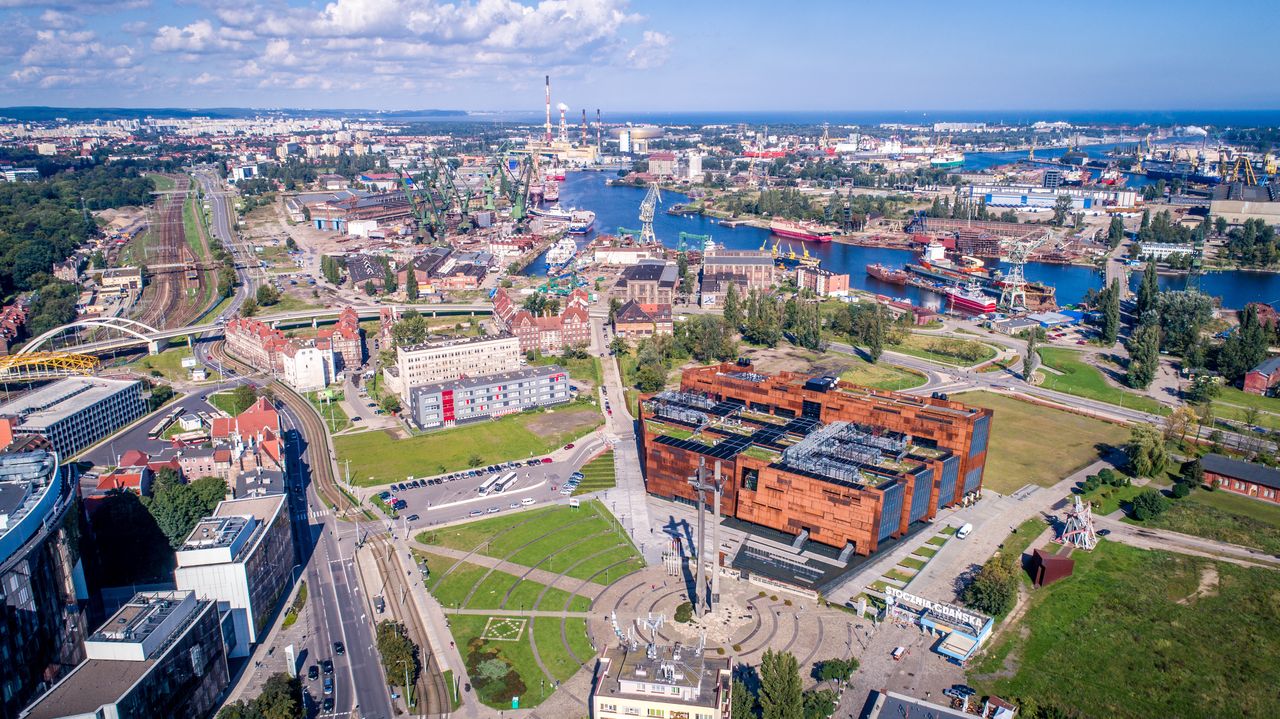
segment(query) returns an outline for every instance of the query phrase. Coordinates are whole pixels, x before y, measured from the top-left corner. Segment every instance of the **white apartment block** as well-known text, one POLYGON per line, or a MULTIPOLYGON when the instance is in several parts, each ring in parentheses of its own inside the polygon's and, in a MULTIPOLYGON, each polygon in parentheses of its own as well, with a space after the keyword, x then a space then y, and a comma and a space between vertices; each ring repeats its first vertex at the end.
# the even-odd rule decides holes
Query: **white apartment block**
POLYGON ((498 373, 518 368, 521 355, 518 338, 510 334, 497 337, 455 339, 397 348, 397 367, 401 397, 405 404, 409 403, 409 391, 412 387, 440 381, 498 373))

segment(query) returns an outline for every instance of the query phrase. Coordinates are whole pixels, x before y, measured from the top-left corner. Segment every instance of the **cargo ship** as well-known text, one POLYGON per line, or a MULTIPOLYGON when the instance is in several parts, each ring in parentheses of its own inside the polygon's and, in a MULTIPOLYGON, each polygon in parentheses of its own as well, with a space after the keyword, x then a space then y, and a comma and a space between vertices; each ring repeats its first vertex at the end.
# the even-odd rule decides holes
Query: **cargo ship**
POLYGON ((963 286, 949 286, 942 292, 946 297, 951 308, 974 314, 982 314, 996 311, 997 305, 995 300, 983 292, 979 283, 975 281, 963 286))
POLYGON ((576 242, 570 237, 565 236, 552 245, 546 252, 545 260, 549 266, 554 266, 566 264, 573 259, 578 250, 576 242))
POLYGON ((1179 180, 1187 182, 1210 185, 1218 185, 1222 180, 1221 176, 1212 168, 1211 163, 1205 163, 1198 167, 1189 162, 1179 161, 1156 160, 1152 159, 1143 162, 1143 169, 1147 177, 1154 180, 1179 180))
POLYGON ((965 157, 963 153, 954 151, 940 154, 931 158, 930 163, 931 168, 936 169, 947 169, 961 167, 965 161, 965 157))
POLYGON ((774 234, 786 238, 804 241, 823 242, 830 242, 833 235, 836 234, 836 230, 814 223, 783 220, 773 220, 770 224, 770 231, 774 234))
POLYGON ((866 265, 866 271, 867 275, 883 282, 893 284, 906 285, 910 275, 905 270, 889 268, 877 263, 866 265))
POLYGON ((596 212, 589 210, 573 210, 571 214, 567 231, 571 234, 585 234, 591 231, 594 225, 596 218, 596 212))
POLYGON ((554 181, 547 181, 544 185, 542 200, 545 202, 556 202, 559 198, 559 184, 554 181))
POLYGON ((548 208, 530 207, 529 214, 536 216, 543 217, 552 220, 568 222, 572 221, 573 217, 573 212, 563 210, 557 203, 548 208))

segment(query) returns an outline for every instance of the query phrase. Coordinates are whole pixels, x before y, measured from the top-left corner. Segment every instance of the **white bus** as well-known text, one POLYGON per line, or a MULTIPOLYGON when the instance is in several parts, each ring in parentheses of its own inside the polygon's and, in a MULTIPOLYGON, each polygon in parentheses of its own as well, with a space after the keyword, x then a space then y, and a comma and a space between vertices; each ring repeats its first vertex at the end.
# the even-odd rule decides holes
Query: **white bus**
POLYGON ((513 471, 503 476, 495 486, 494 489, 495 493, 501 493, 506 491, 515 481, 517 477, 517 473, 513 471))
POLYGON ((478 494, 481 496, 486 496, 494 487, 499 482, 501 475, 499 474, 494 474, 482 483, 478 490, 478 494))

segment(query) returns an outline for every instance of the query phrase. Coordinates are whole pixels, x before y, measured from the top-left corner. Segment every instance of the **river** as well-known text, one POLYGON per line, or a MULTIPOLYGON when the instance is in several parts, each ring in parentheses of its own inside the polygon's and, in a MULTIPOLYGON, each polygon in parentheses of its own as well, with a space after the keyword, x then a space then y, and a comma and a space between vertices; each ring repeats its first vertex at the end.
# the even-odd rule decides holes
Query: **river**
MULTIPOLYGON (((614 173, 598 172, 570 172, 561 184, 560 203, 564 208, 590 209, 598 214, 594 232, 578 238, 579 247, 585 246, 598 233, 614 234, 619 227, 639 228, 638 210, 647 189, 641 187, 607 186, 604 182, 614 173)), ((912 287, 884 283, 865 275, 865 265, 878 263, 895 268, 911 261, 914 253, 904 250, 865 247, 838 243, 804 243, 793 241, 789 244, 799 253, 806 244, 810 254, 821 259, 823 267, 834 272, 849 274, 851 287, 896 297, 904 297, 921 306, 939 308, 943 299, 934 293, 912 287)), ((659 240, 669 247, 677 247, 681 232, 698 235, 711 235, 716 242, 731 250, 756 250, 773 241, 770 231, 749 226, 723 227, 715 219, 697 215, 668 215, 663 208, 689 200, 683 193, 664 192, 655 217, 654 230, 659 240)), ((1201 291, 1221 297, 1225 307, 1239 308, 1251 300, 1276 304, 1280 299, 1280 274, 1242 271, 1211 273, 1201 277, 1201 291)), ((1057 287, 1056 297, 1060 306, 1078 302, 1087 290, 1101 288, 1103 275, 1089 266, 1031 263, 1025 268, 1028 279, 1057 287)), ((1182 289, 1186 283, 1186 276, 1162 276, 1160 282, 1163 288, 1182 289)), ((545 276, 547 265, 540 257, 523 272, 528 275, 545 276)), ((697 245, 698 240, 689 240, 686 244, 697 245)), ((1136 273, 1132 278, 1135 288, 1138 278, 1136 273)), ((781 248, 785 251, 788 243, 784 239, 781 248)), ((1016 156, 1023 153, 997 153, 1016 156)))

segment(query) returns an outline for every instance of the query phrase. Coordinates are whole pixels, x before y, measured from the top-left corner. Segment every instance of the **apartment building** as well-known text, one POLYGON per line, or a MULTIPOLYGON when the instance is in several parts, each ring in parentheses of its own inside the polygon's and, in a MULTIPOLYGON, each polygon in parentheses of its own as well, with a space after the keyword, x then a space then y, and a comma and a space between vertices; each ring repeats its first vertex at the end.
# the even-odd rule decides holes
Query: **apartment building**
POLYGON ((396 366, 401 398, 407 404, 410 400, 409 390, 413 387, 446 380, 499 373, 518 366, 521 356, 519 340, 511 335, 506 334, 496 337, 467 338, 430 341, 417 345, 397 348, 397 361, 396 366))
POLYGON ((631 649, 626 646, 608 646, 598 661, 591 694, 591 719, 626 719, 630 717, 649 719, 726 719, 732 714, 732 659, 700 653, 678 644, 631 649))
POLYGON ((564 403, 571 399, 568 374, 560 366, 550 365, 527 368, 500 373, 439 382, 413 387, 409 390, 409 403, 411 419, 421 428, 446 427, 461 423, 491 418, 522 411, 526 409, 564 403))

